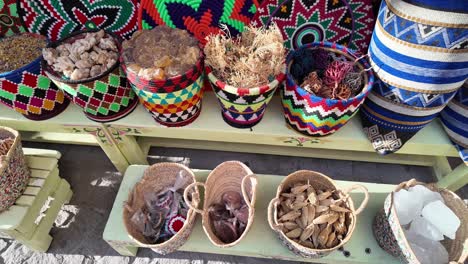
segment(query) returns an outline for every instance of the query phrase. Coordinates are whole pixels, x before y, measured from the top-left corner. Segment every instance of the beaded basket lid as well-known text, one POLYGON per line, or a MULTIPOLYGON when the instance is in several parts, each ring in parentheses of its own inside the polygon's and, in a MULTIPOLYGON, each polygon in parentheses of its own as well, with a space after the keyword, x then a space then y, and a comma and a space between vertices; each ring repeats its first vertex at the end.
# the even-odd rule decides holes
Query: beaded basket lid
POLYGON ((285 40, 285 46, 290 49, 296 49, 304 44, 323 41, 334 42, 348 47, 366 54, 371 37, 375 20, 374 17, 371 0, 264 0, 260 6, 252 22, 253 26, 267 26, 272 23, 276 23, 280 29, 285 40))
POLYGON ((257 0, 155 0, 142 0, 139 12, 139 23, 140 29, 151 29, 158 25, 165 25, 175 28, 186 29, 196 37, 203 44, 206 42, 205 37, 211 34, 217 34, 221 30, 220 26, 225 25, 233 37, 243 31, 244 26, 249 24, 259 6, 257 0))
POLYGON ((71 33, 79 30, 101 28, 113 33, 127 40, 137 29, 137 16, 139 4, 139 0, 72 0, 18 0, 18 12, 27 31, 47 36, 50 40, 55 41, 66 36, 71 33))
POLYGON ((17 0, 0 0, 0 38, 6 36, 10 36, 25 31, 24 27, 21 25, 21 21, 18 15, 17 4, 17 0))

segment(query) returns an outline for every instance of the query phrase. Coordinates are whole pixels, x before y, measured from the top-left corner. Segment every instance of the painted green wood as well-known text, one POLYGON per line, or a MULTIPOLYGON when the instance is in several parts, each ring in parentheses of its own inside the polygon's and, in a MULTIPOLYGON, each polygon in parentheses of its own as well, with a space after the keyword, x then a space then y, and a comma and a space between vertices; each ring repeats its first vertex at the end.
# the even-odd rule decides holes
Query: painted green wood
MULTIPOLYGON (((399 263, 399 261, 380 249, 372 235, 371 224, 377 211, 383 207, 385 197, 393 190, 395 186, 384 184, 361 183, 369 189, 370 199, 368 206, 358 217, 357 227, 350 241, 344 248, 352 254, 347 258, 341 252, 337 251, 326 257, 319 260, 313 259, 306 259, 296 256, 283 246, 280 241, 269 227, 266 216, 267 205, 275 195, 276 189, 283 177, 271 175, 258 175, 258 193, 255 217, 252 228, 244 239, 235 247, 224 249, 217 248, 210 243, 202 229, 200 216, 198 216, 196 225, 188 241, 180 250, 185 251, 244 256, 311 262, 336 263, 399 263), (371 250, 371 254, 365 254, 366 247, 371 250)), ((134 165, 129 167, 123 179, 112 210, 104 231, 103 238, 121 254, 132 255, 136 250, 136 246, 127 235, 122 218, 122 206, 134 184, 138 182, 147 166, 134 165), (122 250, 124 246, 126 250, 122 250)), ((198 181, 204 181, 210 171, 204 170, 194 170, 198 181)), ((356 192, 351 195, 357 207, 363 199, 362 193, 356 192)), ((338 186, 344 188, 350 186, 356 182, 337 181, 338 186)))
POLYGON ((53 158, 60 159, 61 157, 61 153, 55 150, 40 149, 32 148, 23 148, 23 151, 25 155, 30 156, 37 156, 53 158))
POLYGON ((128 136, 121 132, 107 125, 104 125, 103 128, 107 135, 111 135, 115 143, 118 147, 120 151, 125 157, 129 164, 133 164, 148 165, 147 159, 145 154, 144 154, 133 136, 128 136))
POLYGON ((54 169, 57 165, 58 161, 56 158, 43 157, 33 156, 26 156, 26 162, 28 166, 30 169, 34 169, 50 171, 54 169))
POLYGON ((16 205, 14 205, 7 210, 6 210, 1 213, 0 214, 0 231, 5 231, 14 229, 25 216, 26 215, 29 208, 29 207, 20 206, 16 205))
POLYGON ((445 175, 449 175, 452 171, 452 169, 446 157, 434 157, 434 163, 433 167, 435 176, 438 180, 441 180, 445 175))
POLYGON ((88 134, 77 134, 67 133, 45 132, 40 132, 22 131, 21 133, 23 140, 27 141, 36 142, 52 142, 60 144, 84 145, 93 146, 97 146, 99 145, 94 135, 88 134))
MULTIPOLYGON (((204 94, 202 112, 195 122, 187 126, 178 128, 169 128, 158 125, 140 104, 128 117, 107 124, 123 133, 136 136, 169 138, 213 141, 270 145, 275 146, 296 146, 296 139, 304 138, 304 136, 286 127, 279 97, 274 97, 269 105, 262 121, 251 129, 239 129, 231 127, 224 122, 221 116, 220 108, 213 93, 204 94)), ((446 135, 439 121, 437 119, 422 130, 408 142, 404 146, 398 153, 402 154, 449 156, 459 157, 457 152, 446 135)), ((305 142, 304 147, 311 148, 327 149, 375 152, 362 129, 359 117, 354 117, 350 122, 333 135, 319 138, 314 138, 316 143, 305 142)))
POLYGON ((468 184, 468 167, 466 164, 462 163, 457 167, 449 174, 444 177, 439 181, 437 183, 438 186, 442 188, 446 188, 455 191, 463 187, 468 184))

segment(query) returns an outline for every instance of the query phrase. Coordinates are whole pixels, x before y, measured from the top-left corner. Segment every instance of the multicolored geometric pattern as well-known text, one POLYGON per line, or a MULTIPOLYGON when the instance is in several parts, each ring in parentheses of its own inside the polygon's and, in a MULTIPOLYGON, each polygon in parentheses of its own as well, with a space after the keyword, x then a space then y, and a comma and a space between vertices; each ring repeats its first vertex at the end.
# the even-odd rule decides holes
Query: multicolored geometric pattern
POLYGON ((139 15, 139 23, 140 29, 151 29, 158 25, 165 25, 175 28, 186 29, 196 37, 202 44, 206 43, 206 36, 222 32, 219 26, 225 25, 232 36, 236 36, 243 31, 244 26, 249 24, 257 10, 258 4, 257 0, 225 0, 221 1, 205 0, 142 0, 139 15))
POLYGON ((9 36, 20 33, 25 31, 24 27, 21 25, 21 21, 18 14, 17 5, 17 0, 0 0, 0 36, 9 36))
POLYGON ((121 57, 121 62, 122 68, 126 71, 128 80, 133 84, 135 89, 146 91, 153 93, 171 93, 179 91, 189 86, 193 83, 203 74, 204 66, 204 57, 201 55, 199 60, 197 62, 192 68, 184 74, 163 80, 150 80, 143 78, 139 77, 135 72, 127 70, 125 63, 121 57))
POLYGON ((64 37, 73 32, 85 29, 104 29, 117 35, 125 39, 129 39, 133 33, 138 29, 137 22, 137 14, 139 6, 139 0, 75 0, 71 1, 67 0, 18 0, 19 6, 19 14, 26 28, 30 32, 40 34, 48 37, 50 40, 55 41, 64 37))
POLYGON ((17 198, 21 196, 26 188, 30 177, 30 171, 27 165, 23 151, 21 142, 21 138, 18 131, 5 127, 0 127, 0 141, 9 138, 14 139, 14 143, 8 152, 5 159, 0 159, 0 213, 13 205, 17 199, 17 198))
POLYGON ((440 114, 440 118, 442 122, 444 128, 447 134, 456 148, 459 152, 460 156, 466 165, 468 165, 468 80, 444 109, 440 114))
POLYGON ((364 130, 376 151, 381 154, 388 154, 398 150, 421 129, 431 122, 454 96, 456 92, 468 77, 468 15, 462 16, 458 13, 448 13, 409 4, 401 0, 383 1, 382 2, 369 50, 370 63, 380 80, 364 105, 361 112, 364 130))
POLYGON ((374 23, 374 18, 371 0, 265 0, 261 5, 253 20, 252 24, 256 26, 268 26, 274 22, 280 29, 285 40, 285 46, 290 49, 296 49, 304 44, 323 41, 334 42, 358 51, 364 54, 367 53, 368 44, 370 40, 374 23))
POLYGON ((231 126, 238 128, 251 128, 260 122, 264 115, 267 106, 274 94, 276 89, 285 77, 285 69, 271 82, 267 85, 259 87, 247 88, 239 88, 228 85, 216 77, 212 72, 211 68, 207 67, 206 70, 208 78, 220 104, 224 121, 231 126))
MULTIPOLYGON (((287 124, 297 131, 308 136, 323 136, 331 134, 335 132, 347 123, 359 108, 372 88, 374 80, 374 76, 372 71, 366 71, 367 82, 361 93, 354 97, 344 100, 336 100, 319 97, 308 92, 299 86, 290 72, 288 72, 285 86, 281 93, 285 119, 287 124)), ((287 66, 292 63, 293 54, 304 50, 318 47, 333 52, 341 54, 347 54, 349 58, 357 58, 354 52, 343 46, 327 42, 317 43, 306 44, 297 50, 291 52, 287 60, 287 66)), ((361 69, 366 69, 370 67, 368 63, 365 59, 361 58, 357 63, 361 69)))
POLYGON ((202 73, 196 81, 180 90, 168 93, 154 93, 139 89, 137 86, 130 82, 133 89, 138 96, 141 103, 157 122, 165 126, 172 127, 178 127, 187 125, 193 122, 200 115, 203 92, 202 86, 204 81, 204 76, 202 73))

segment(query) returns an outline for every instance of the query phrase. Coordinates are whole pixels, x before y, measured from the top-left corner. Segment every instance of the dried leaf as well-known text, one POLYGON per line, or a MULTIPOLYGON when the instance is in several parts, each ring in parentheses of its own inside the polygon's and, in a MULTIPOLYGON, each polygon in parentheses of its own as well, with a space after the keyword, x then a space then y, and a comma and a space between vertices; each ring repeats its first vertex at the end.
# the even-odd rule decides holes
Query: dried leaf
POLYGON ((291 193, 282 193, 281 196, 289 198, 295 197, 295 195, 291 193))
POLYGON ((290 222, 292 221, 283 223, 283 226, 289 230, 293 230, 299 227, 298 224, 297 224, 294 222, 290 222))
POLYGON ((317 194, 316 196, 315 192, 311 192, 308 196, 308 200, 311 204, 316 205, 317 205, 318 201, 317 194))
MULTIPOLYGON (((305 206, 303 208, 302 206, 301 218, 302 224, 303 226, 307 226, 308 224, 309 210, 308 206, 305 206)), ((307 205, 307 203, 305 204, 307 205)))
POLYGON ((308 196, 312 193, 316 194, 316 193, 315 189, 311 186, 310 185, 307 189, 307 196, 308 196))
POLYGON ((319 213, 324 212, 329 210, 329 207, 327 206, 317 206, 316 209, 316 213, 319 213))
POLYGON ((314 244, 311 242, 307 240, 305 241, 299 241, 299 244, 308 248, 315 248, 314 244))
POLYGON ((330 199, 321 200, 319 204, 322 206, 329 206, 333 203, 333 199, 332 198, 328 198, 330 199))
POLYGON ((313 223, 316 224, 322 224, 326 223, 331 224, 338 220, 339 216, 339 214, 337 213, 332 212, 332 213, 325 214, 320 216, 313 220, 313 223))
POLYGON ((334 204, 332 204, 331 206, 330 204, 330 208, 332 211, 341 212, 350 212, 350 210, 346 208, 344 208, 334 204))
POLYGON ((289 238, 296 238, 300 237, 302 230, 301 228, 297 228, 293 230, 288 232, 289 233, 284 234, 289 238))
POLYGON ((333 223, 334 230, 339 234, 343 235, 346 234, 347 229, 344 223, 339 223, 341 222, 337 221, 333 223))
POLYGON ((328 191, 322 193, 321 192, 318 196, 319 201, 325 200, 326 199, 332 195, 332 192, 328 191))
POLYGON ((315 206, 314 206, 310 204, 308 207, 308 215, 307 219, 308 219, 307 225, 310 225, 312 223, 315 218, 316 213, 315 212, 315 206))
POLYGON ((292 210, 298 210, 302 208, 307 206, 309 204, 306 202, 298 202, 294 203, 294 204, 292 208, 292 210))
POLYGON ((299 218, 298 217, 295 221, 296 224, 302 229, 306 228, 305 227, 302 223, 302 220, 299 218))
POLYGON ((326 243, 326 247, 328 248, 332 248, 335 244, 336 246, 336 234, 333 232, 331 232, 326 243))
POLYGON ((321 229, 317 226, 316 225, 313 233, 312 236, 312 241, 315 246, 315 248, 318 248, 319 247, 319 243, 318 238, 321 231, 321 229))
POLYGON ((291 189, 291 193, 295 194, 298 195, 296 194, 301 194, 305 191, 306 191, 309 186, 310 185, 305 184, 304 185, 300 185, 291 189))
POLYGON ((300 216, 301 214, 300 212, 296 211, 292 211, 290 212, 289 212, 282 216, 279 220, 280 221, 287 221, 294 220, 300 216))
POLYGON ((325 247, 328 240, 328 238, 332 230, 330 225, 327 225, 320 233, 318 237, 318 242, 320 246, 325 247))
POLYGON ((300 241, 305 241, 311 237, 315 229, 315 225, 311 225, 307 227, 302 233, 300 237, 300 241))

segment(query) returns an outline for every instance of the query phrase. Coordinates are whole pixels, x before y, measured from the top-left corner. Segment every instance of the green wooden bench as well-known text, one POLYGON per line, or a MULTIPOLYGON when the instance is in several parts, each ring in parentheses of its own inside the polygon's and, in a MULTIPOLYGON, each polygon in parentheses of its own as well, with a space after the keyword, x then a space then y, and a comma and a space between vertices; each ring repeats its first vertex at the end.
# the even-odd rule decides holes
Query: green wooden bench
POLYGON ((50 150, 33 149, 25 148, 24 150, 28 166, 31 171, 31 177, 27 187, 23 195, 17 199, 14 205, 4 212, 0 213, 0 237, 14 239, 34 250, 44 252, 48 249, 53 238, 49 234, 49 233, 62 205, 70 201, 72 194, 70 186, 66 180, 60 178, 57 163, 61 156, 59 152, 50 150))
MULTIPOLYGON (((298 261, 329 263, 400 263, 397 259, 388 254, 378 246, 373 236, 371 227, 374 216, 383 206, 385 197, 394 189, 394 185, 366 183, 361 183, 368 188, 370 193, 370 199, 367 207, 358 217, 357 226, 349 243, 343 249, 351 254, 347 258, 341 251, 337 251, 326 257, 319 260, 315 259, 307 259, 296 256, 283 246, 267 223, 267 205, 276 193, 276 189, 283 177, 271 175, 258 175, 258 187, 256 207, 255 218, 252 228, 244 239, 237 245, 231 248, 222 249, 212 245, 209 241, 201 227, 201 217, 197 215, 197 221, 193 231, 186 244, 180 248, 180 251, 200 252, 206 253, 221 254, 298 261)), ((136 256, 139 247, 128 237, 122 218, 124 202, 127 198, 129 192, 142 176, 144 171, 149 166, 133 165, 128 168, 125 174, 108 220, 102 237, 120 254, 128 256, 136 256)), ((210 171, 206 170, 194 170, 197 180, 204 182, 210 171)), ((351 195, 356 205, 360 205, 364 194, 357 192, 351 195)), ((337 181, 338 186, 344 188, 356 182, 342 181, 337 181)))

